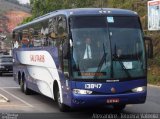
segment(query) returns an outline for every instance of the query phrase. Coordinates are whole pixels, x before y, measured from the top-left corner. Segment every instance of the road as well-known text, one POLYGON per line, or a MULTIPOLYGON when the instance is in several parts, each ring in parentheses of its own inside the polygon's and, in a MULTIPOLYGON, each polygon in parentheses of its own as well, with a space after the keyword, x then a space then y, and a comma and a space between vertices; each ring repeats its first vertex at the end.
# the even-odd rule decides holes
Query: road
MULTIPOLYGON (((64 113, 60 112, 57 105, 53 100, 41 95, 37 94, 30 95, 26 95, 22 93, 19 87, 14 81, 12 76, 11 76, 5 75, 7 76, 0 77, 0 94, 4 95, 6 97, 10 100, 10 102, 0 103, 0 111, 1 113, 0 118, 4 116, 4 117, 7 115, 2 115, 6 113, 11 113, 18 114, 18 117, 23 117, 25 114, 25 117, 30 118, 29 116, 37 116, 44 117, 46 116, 52 118, 53 116, 59 118, 69 118, 67 119, 74 118, 94 118, 95 115, 100 114, 119 114, 123 114, 144 113, 160 113, 160 87, 148 86, 148 94, 147 98, 146 103, 142 104, 128 105, 127 106, 124 111, 120 112, 121 113, 112 111, 114 110, 108 109, 90 109, 86 109, 72 110, 68 112, 64 113)), ((12 116, 14 115, 10 115, 8 116, 12 116)))

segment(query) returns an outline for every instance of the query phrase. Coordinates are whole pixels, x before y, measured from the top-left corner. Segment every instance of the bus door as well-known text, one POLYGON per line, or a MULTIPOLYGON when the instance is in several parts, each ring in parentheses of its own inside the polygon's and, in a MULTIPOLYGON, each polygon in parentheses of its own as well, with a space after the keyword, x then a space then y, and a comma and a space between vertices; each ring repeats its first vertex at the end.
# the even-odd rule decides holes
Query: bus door
POLYGON ((59 40, 60 42, 58 47, 59 57, 62 71, 61 78, 61 84, 63 88, 62 87, 63 103, 69 105, 70 105, 71 96, 70 95, 71 90, 69 82, 69 52, 68 48, 69 50, 69 46, 68 42, 69 44, 67 33, 67 27, 66 18, 63 16, 58 16, 58 26, 57 28, 59 40))

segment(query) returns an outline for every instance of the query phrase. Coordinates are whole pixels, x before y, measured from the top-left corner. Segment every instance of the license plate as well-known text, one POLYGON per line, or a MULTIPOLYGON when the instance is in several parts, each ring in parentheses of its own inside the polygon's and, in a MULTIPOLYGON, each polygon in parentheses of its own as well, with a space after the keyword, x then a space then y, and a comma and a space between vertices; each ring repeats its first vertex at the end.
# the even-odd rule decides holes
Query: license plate
POLYGON ((115 99, 107 99, 107 101, 106 101, 108 104, 113 103, 119 103, 121 101, 117 98, 113 98, 115 99))

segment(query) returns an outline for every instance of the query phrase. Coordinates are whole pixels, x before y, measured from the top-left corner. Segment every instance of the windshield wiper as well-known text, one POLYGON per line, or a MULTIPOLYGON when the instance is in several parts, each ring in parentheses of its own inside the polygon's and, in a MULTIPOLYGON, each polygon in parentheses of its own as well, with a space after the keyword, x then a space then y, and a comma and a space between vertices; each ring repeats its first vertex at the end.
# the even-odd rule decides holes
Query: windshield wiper
POLYGON ((114 48, 115 54, 114 52, 115 56, 114 58, 116 58, 114 59, 118 61, 124 71, 128 77, 129 78, 131 78, 131 76, 127 69, 126 68, 117 54, 116 50, 117 52, 116 44, 114 48))
POLYGON ((131 78, 131 75, 130 74, 122 62, 120 58, 119 59, 116 53, 116 58, 124 71, 128 77, 129 78, 131 78))
MULTIPOLYGON (((104 62, 105 62, 106 65, 106 60, 107 52, 106 54, 104 43, 103 44, 103 49, 104 53, 102 58, 99 64, 98 63, 98 67, 97 70, 95 74, 99 72, 100 72, 100 71, 102 67, 104 62)), ((94 78, 96 77, 95 75, 94 78)))

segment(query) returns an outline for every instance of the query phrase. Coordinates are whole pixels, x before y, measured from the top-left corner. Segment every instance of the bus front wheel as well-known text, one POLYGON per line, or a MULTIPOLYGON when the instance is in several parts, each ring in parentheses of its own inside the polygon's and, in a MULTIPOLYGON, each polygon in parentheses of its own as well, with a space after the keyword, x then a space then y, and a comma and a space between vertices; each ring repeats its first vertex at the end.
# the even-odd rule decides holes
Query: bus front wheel
POLYGON ((70 108, 66 105, 62 103, 61 102, 60 97, 60 93, 58 88, 56 91, 56 100, 58 104, 59 108, 61 112, 67 112, 69 109, 70 108))

